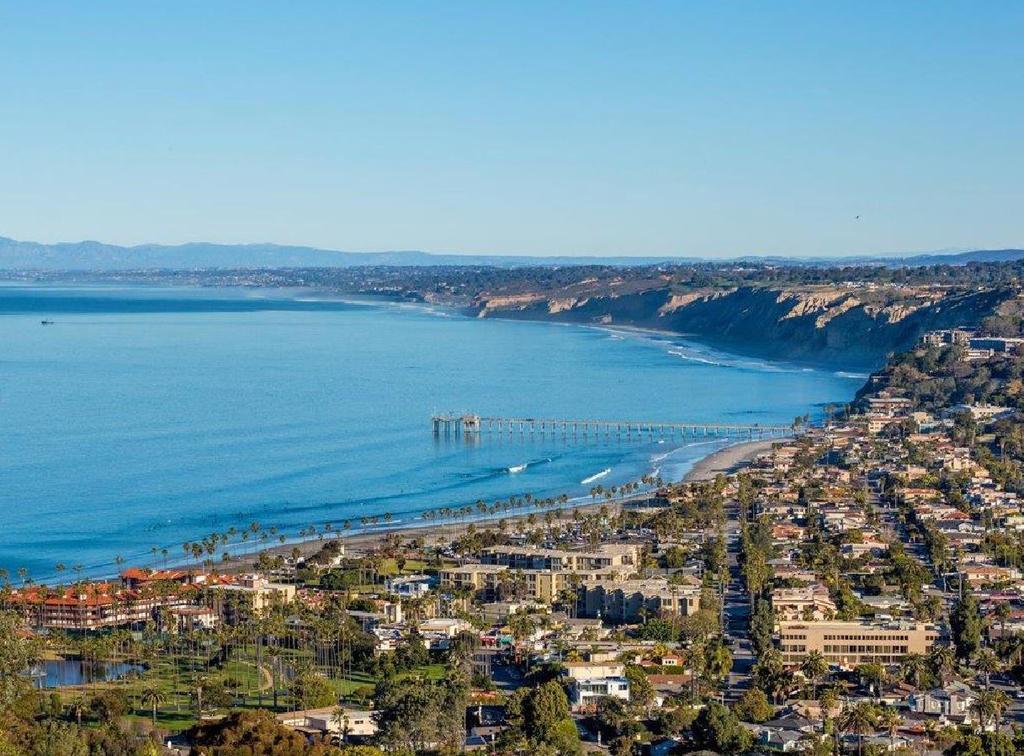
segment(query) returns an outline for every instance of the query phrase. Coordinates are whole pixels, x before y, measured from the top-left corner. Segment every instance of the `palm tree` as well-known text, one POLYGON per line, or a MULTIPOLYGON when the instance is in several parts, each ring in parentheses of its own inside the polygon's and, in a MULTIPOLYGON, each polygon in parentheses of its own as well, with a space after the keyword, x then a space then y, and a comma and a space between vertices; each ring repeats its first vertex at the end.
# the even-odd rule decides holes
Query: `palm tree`
POLYGON ((865 664, 860 665, 857 669, 862 678, 866 678, 874 683, 876 698, 881 698, 882 692, 882 687, 887 677, 887 672, 885 668, 882 664, 875 662, 870 662, 865 664))
POLYGON ((800 665, 800 670, 812 684, 813 698, 817 699, 817 687, 818 679, 829 671, 829 664, 819 651, 813 650, 805 656, 800 665))
POLYGON ((999 659, 991 649, 985 648, 978 652, 975 661, 975 667, 985 675, 986 688, 991 690, 991 685, 990 678, 992 673, 999 672, 1002 666, 999 659))
POLYGON ((1011 608, 1008 602, 1003 601, 997 604, 995 608, 995 615, 1000 623, 1000 639, 1004 639, 1006 636, 1006 625, 1007 621, 1011 615, 1011 608))
POLYGON ((1013 702, 1006 693, 1000 690, 986 690, 981 692, 970 707, 972 714, 976 717, 978 725, 983 728, 991 721, 997 730, 1001 725, 1003 713, 1013 702))
POLYGON ((855 733, 858 737, 858 753, 863 753, 863 736, 875 730, 877 719, 877 713, 874 704, 863 702, 846 708, 840 713, 838 724, 841 731, 855 733))
POLYGON ((996 717, 996 704, 991 690, 984 690, 977 697, 970 705, 970 710, 980 728, 984 729, 988 722, 996 717))
POLYGON ((991 703, 994 713, 995 725, 997 729, 1001 727, 1003 713, 1012 705, 1012 701, 1008 695, 1003 690, 995 690, 991 692, 991 703))
POLYGON ((902 676, 905 681, 910 682, 917 688, 921 689, 923 680, 928 671, 928 663, 926 658, 920 654, 912 653, 904 657, 901 667, 902 676))
POLYGON ((152 715, 152 722, 154 729, 156 726, 158 708, 165 702, 165 695, 162 690, 154 685, 150 684, 145 687, 141 692, 140 699, 143 705, 151 707, 152 715))
POLYGON ((934 647, 929 656, 930 663, 935 674, 945 681, 950 673, 955 669, 956 659, 954 652, 948 645, 938 645, 934 647))
POLYGON ((81 727, 82 717, 85 712, 86 708, 82 699, 78 698, 71 702, 69 706, 69 715, 75 718, 77 725, 81 727))
POLYGON ((533 618, 529 615, 523 612, 517 612, 509 617, 508 625, 514 640, 519 641, 523 640, 531 636, 536 631, 536 624, 533 618))
POLYGON ((335 708, 332 718, 333 723, 337 725, 338 729, 341 734, 341 742, 343 746, 348 743, 347 739, 350 729, 350 721, 348 716, 343 707, 339 706, 335 708))
POLYGON ((896 732, 903 723, 903 719, 899 712, 894 708, 890 707, 885 707, 879 712, 878 723, 879 726, 888 731, 890 740, 890 752, 895 751, 895 740, 896 732))

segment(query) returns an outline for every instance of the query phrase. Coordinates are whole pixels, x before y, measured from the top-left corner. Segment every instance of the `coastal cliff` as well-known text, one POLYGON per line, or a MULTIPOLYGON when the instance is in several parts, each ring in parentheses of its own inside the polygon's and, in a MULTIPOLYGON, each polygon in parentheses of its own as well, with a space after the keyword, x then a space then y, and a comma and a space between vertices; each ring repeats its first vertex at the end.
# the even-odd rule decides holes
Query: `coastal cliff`
POLYGON ((674 332, 716 346, 764 358, 802 360, 852 366, 878 366, 889 353, 909 348, 925 331, 941 328, 975 326, 1017 293, 1009 287, 955 292, 936 288, 908 289, 838 286, 794 289, 748 286, 677 291, 656 286, 640 290, 616 291, 613 286, 599 292, 580 287, 564 292, 548 293, 480 294, 468 308, 479 317, 501 317, 650 328, 674 332))

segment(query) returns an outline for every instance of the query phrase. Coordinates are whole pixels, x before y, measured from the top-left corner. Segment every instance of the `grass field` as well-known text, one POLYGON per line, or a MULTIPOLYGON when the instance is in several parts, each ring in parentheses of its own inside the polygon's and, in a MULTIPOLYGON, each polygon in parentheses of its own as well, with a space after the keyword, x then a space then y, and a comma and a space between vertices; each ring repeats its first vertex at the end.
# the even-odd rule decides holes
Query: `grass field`
MULTIPOLYGON (((295 706, 288 691, 287 675, 282 675, 278 682, 278 706, 273 705, 273 676, 266 663, 258 669, 252 648, 238 647, 237 655, 221 667, 208 666, 205 659, 180 655, 174 659, 158 658, 152 662, 144 673, 117 681, 99 682, 56 690, 66 705, 78 700, 88 712, 89 702, 97 695, 109 690, 118 690, 126 696, 131 708, 128 718, 150 723, 153 711, 144 701, 143 692, 151 688, 159 691, 162 699, 158 706, 156 723, 159 729, 175 733, 192 727, 195 723, 193 690, 201 680, 214 680, 227 683, 232 697, 231 704, 219 710, 263 708, 278 712, 291 710, 295 706)), ((357 705, 369 705, 378 678, 365 672, 354 671, 346 678, 332 678, 328 680, 340 698, 357 705)), ((429 664, 402 674, 402 678, 418 676, 430 680, 443 679, 446 668, 441 664, 429 664)))

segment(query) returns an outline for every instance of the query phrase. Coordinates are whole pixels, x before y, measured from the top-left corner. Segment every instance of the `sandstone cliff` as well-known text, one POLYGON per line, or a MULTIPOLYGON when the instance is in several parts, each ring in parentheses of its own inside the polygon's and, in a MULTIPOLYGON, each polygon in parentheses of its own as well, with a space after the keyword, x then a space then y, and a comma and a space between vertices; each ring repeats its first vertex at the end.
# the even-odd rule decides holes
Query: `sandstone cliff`
POLYGON ((774 359, 789 359, 852 366, 878 366, 888 353, 908 348, 928 329, 976 325, 1015 293, 1006 289, 951 291, 934 288, 922 290, 883 290, 852 287, 820 287, 801 290, 746 287, 675 292, 666 287, 620 292, 613 287, 599 292, 528 293, 491 297, 484 293, 475 299, 470 309, 479 316, 564 321, 591 324, 635 326, 672 331, 700 341, 739 352, 774 359))

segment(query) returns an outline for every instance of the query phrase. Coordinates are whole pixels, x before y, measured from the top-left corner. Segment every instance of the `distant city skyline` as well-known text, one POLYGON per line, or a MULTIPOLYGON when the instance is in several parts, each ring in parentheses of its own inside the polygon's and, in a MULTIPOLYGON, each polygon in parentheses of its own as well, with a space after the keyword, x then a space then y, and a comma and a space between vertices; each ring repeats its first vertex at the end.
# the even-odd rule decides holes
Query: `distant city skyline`
POLYGON ((439 3, 419 6, 313 2, 291 7, 255 2, 243 6, 185 2, 166 7, 117 2, 94 6, 43 2, 0 5, 0 22, 8 33, 0 53, 1 236, 48 243, 93 239, 112 244, 271 243, 353 251, 416 250, 484 255, 689 257, 890 255, 1024 246, 1024 154, 1019 131, 1024 119, 1023 5, 1007 2, 725 5, 716 3, 439 3))

